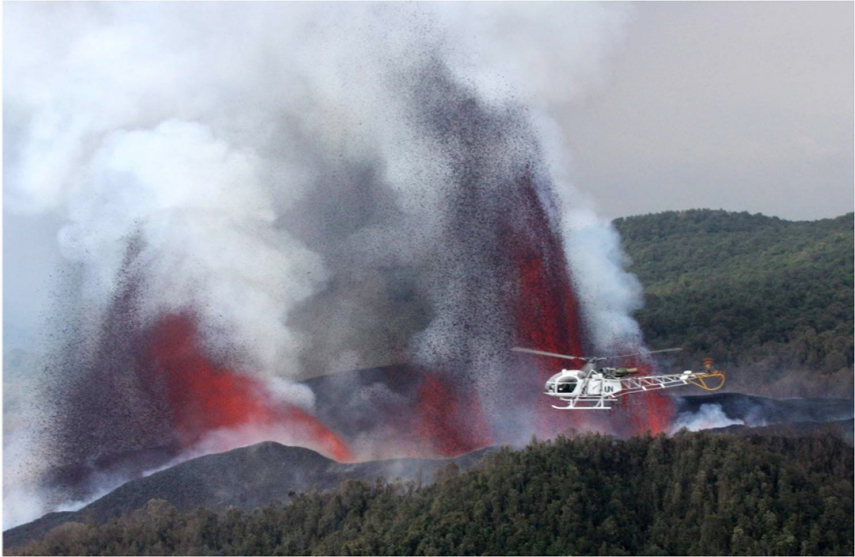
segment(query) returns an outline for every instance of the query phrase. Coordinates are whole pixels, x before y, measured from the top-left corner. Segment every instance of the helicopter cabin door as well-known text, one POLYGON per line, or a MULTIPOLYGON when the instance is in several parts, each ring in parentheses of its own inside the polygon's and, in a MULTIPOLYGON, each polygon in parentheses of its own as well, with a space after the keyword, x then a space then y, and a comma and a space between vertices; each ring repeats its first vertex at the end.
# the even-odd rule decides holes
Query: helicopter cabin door
POLYGON ((587 387, 587 394, 590 396, 613 396, 622 390, 620 380, 614 379, 607 379, 600 377, 594 377, 589 380, 587 387))

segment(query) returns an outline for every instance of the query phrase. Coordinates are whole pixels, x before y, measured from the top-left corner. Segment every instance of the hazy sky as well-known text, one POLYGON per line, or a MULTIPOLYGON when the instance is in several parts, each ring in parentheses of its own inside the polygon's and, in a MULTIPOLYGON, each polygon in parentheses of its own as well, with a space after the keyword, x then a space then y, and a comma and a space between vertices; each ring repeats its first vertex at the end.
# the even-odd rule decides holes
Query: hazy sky
POLYGON ((758 212, 788 219, 805 220, 838 216, 853 208, 853 2, 706 2, 702 3, 652 2, 635 4, 624 45, 613 61, 610 81, 580 106, 565 107, 557 112, 575 155, 577 184, 594 196, 601 213, 612 217, 696 207, 758 212))
MULTIPOLYGON (((575 183, 592 197, 600 214, 613 217, 685 208, 716 208, 763 213, 789 219, 813 219, 837 216, 853 210, 853 2, 663 3, 647 2, 621 6, 631 11, 621 46, 614 51, 604 70, 606 79, 583 99, 550 106, 572 149, 575 183)), ((40 327, 54 287, 60 258, 55 239, 63 220, 57 215, 25 216, 10 214, 4 206, 4 338, 23 330, 26 337, 40 327)), ((3 127, 7 143, 15 127, 7 121, 3 127)))

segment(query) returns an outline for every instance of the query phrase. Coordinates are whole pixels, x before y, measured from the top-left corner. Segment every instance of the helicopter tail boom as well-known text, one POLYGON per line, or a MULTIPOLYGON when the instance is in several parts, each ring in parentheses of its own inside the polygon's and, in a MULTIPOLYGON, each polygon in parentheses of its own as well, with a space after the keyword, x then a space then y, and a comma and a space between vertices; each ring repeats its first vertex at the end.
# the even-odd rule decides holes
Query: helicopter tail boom
POLYGON ((690 384, 708 391, 716 391, 723 387, 725 379, 724 373, 720 371, 704 372, 698 372, 686 371, 681 374, 635 377, 629 377, 621 379, 621 390, 615 396, 621 396, 635 392, 658 390, 690 384), (712 386, 705 382, 709 379, 717 379, 719 383, 712 386))

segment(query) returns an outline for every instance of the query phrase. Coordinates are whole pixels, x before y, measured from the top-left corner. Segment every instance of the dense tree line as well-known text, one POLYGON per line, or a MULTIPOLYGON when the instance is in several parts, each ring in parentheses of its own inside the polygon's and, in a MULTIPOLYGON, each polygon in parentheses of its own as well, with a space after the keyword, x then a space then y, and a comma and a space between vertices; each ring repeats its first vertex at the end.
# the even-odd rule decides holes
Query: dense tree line
POLYGON ((155 554, 353 554, 399 555, 420 554, 557 554, 614 555, 637 554, 844 555, 853 553, 853 451, 831 435, 795 438, 751 436, 741 437, 683 432, 672 438, 644 436, 623 440, 597 435, 533 443, 522 451, 499 450, 476 469, 462 474, 452 465, 441 471, 433 485, 348 481, 335 492, 298 494, 285 504, 275 504, 247 514, 233 508, 221 514, 202 509, 182 514, 161 500, 153 500, 135 513, 101 525, 70 522, 53 530, 45 539, 17 549, 14 553, 50 555, 155 554))
POLYGON ((730 375, 746 387, 792 386, 776 394, 791 396, 828 394, 829 389, 848 396, 852 388, 853 350, 853 213, 819 221, 792 222, 756 214, 706 210, 691 210, 624 218, 614 221, 632 263, 628 269, 637 275, 645 290, 645 306, 636 315, 650 347, 683 346, 687 351, 674 363, 695 367, 699 358, 708 355, 716 357, 723 366, 745 372, 730 375), (807 373, 816 388, 802 393, 798 388, 807 373))

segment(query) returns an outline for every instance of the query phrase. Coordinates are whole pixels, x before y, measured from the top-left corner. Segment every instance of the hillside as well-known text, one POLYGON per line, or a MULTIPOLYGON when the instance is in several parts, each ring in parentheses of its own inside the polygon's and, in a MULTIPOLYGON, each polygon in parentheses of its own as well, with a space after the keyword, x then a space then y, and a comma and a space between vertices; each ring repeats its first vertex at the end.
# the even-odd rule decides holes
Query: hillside
POLYGON ((625 251, 633 261, 628 270, 637 275, 645 290, 645 306, 636 315, 650 347, 684 346, 686 352, 674 359, 681 366, 696 366, 701 356, 712 355, 722 367, 741 372, 729 375, 733 387, 776 396, 851 396, 853 355, 853 214, 817 221, 792 222, 773 217, 711 210, 689 210, 615 219, 614 224, 621 234, 625 251))
POLYGON ((111 519, 141 509, 150 499, 160 499, 179 510, 186 511, 201 507, 215 511, 224 511, 230 507, 250 511, 277 501, 286 501, 297 493, 335 489, 345 481, 358 479, 372 481, 381 478, 412 480, 428 483, 432 480, 434 472, 453 462, 465 470, 478 462, 490 449, 485 449, 447 460, 403 459, 348 464, 336 462, 308 449, 286 446, 273 442, 265 442, 221 453, 199 457, 145 477, 130 481, 78 511, 51 513, 35 521, 10 529, 2 534, 5 547, 13 547, 42 536, 51 529, 69 521, 104 523, 111 519))
POLYGON ((792 438, 779 436, 725 435, 702 432, 678 434, 674 437, 636 437, 624 441, 596 435, 532 444, 521 452, 502 449, 486 457, 484 464, 464 474, 456 464, 447 465, 434 485, 350 481, 334 492, 302 494, 285 504, 275 504, 247 513, 235 508, 222 513, 201 509, 181 512, 163 500, 152 500, 142 509, 106 524, 67 523, 50 533, 45 540, 14 550, 22 554, 60 555, 73 554, 287 554, 464 555, 495 554, 667 555, 678 554, 820 555, 853 554, 853 454, 850 447, 830 435, 792 438))

